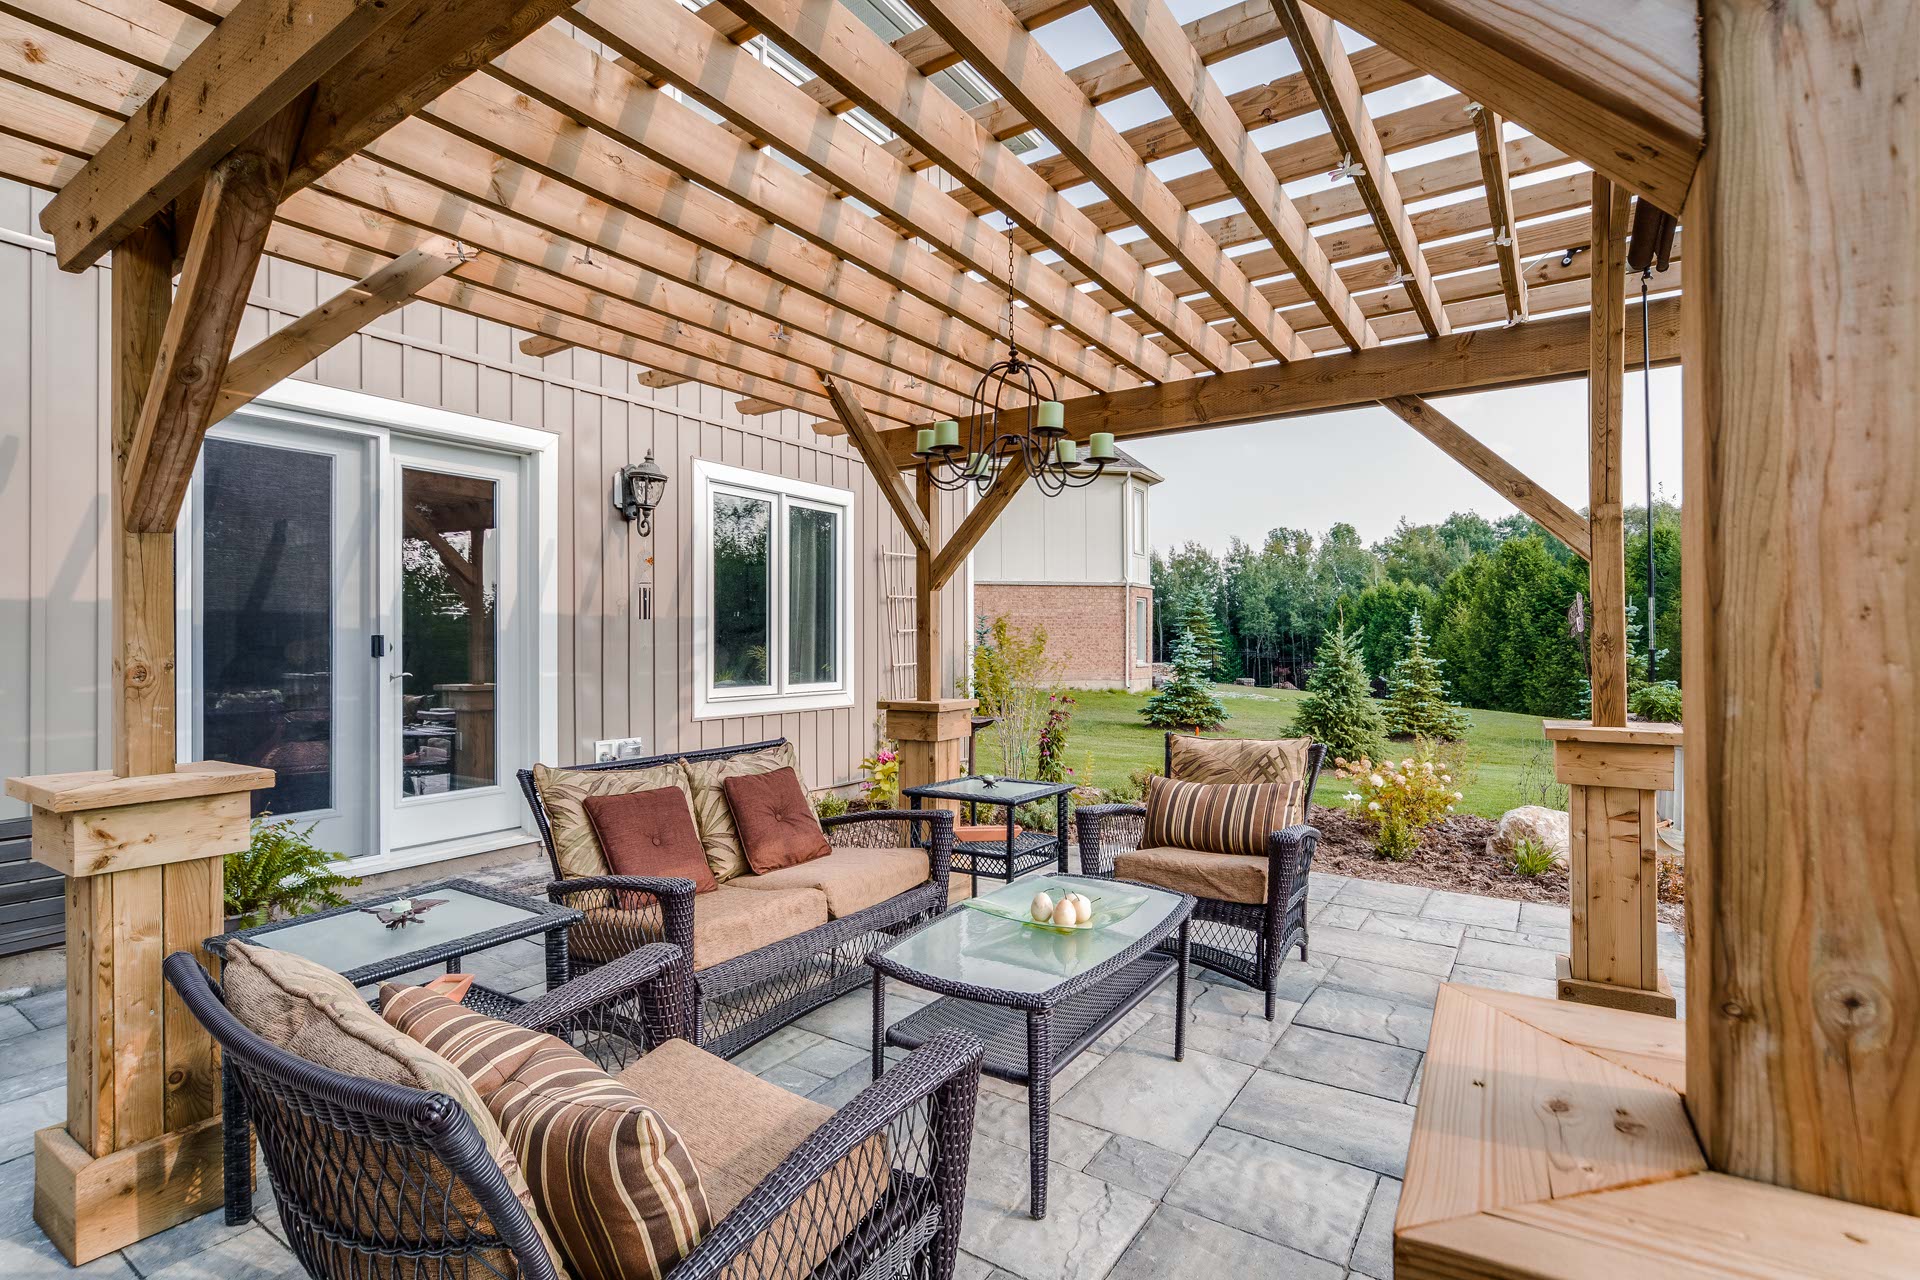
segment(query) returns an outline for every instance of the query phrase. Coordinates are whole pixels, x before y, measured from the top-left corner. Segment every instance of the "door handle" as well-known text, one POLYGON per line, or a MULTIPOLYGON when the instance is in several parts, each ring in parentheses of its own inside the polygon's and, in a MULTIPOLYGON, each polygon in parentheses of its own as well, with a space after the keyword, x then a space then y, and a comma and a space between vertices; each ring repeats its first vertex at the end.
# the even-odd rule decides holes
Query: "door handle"
POLYGON ((413 673, 405 671, 394 673, 390 673, 387 678, 391 681, 412 677, 413 673))

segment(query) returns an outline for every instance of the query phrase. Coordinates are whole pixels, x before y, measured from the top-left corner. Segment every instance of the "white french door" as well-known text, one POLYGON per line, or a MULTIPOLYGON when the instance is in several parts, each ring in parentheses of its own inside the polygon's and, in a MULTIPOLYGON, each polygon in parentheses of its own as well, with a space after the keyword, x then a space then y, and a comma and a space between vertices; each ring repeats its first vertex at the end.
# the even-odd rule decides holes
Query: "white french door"
POLYGON ((364 423, 315 421, 264 408, 234 416, 210 433, 181 519, 179 718, 182 758, 227 760, 275 769, 276 785, 254 794, 254 811, 313 824, 316 844, 352 857, 420 862, 489 834, 516 832, 527 820, 513 774, 535 758, 536 677, 530 465, 528 456, 404 434, 364 423))

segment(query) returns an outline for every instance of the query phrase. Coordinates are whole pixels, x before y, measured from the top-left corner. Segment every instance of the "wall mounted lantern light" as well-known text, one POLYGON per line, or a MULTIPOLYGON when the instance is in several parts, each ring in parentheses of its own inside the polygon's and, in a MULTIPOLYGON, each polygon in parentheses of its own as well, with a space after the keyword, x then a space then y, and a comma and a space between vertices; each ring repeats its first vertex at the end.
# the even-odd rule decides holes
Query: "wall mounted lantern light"
POLYGON ((641 463, 621 467, 614 473, 612 487, 612 503, 626 521, 637 522, 637 533, 641 536, 650 536, 652 514, 663 496, 668 476, 654 461, 651 448, 641 463))

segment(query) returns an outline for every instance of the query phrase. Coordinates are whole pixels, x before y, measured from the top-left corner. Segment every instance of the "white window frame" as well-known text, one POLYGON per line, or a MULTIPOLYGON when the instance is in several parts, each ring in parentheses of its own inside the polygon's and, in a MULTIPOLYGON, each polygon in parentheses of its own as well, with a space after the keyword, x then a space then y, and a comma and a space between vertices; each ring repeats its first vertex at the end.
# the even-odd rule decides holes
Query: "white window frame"
POLYGON ((695 720, 853 706, 854 701, 853 590, 854 494, 850 491, 695 459, 693 493, 693 683, 695 720), (736 494, 770 501, 774 505, 771 556, 773 581, 769 607, 771 626, 768 667, 771 685, 739 690, 715 690, 712 685, 714 669, 711 593, 713 584, 712 505, 716 494, 736 494), (789 510, 794 507, 834 511, 839 517, 838 597, 836 604, 838 679, 830 684, 790 684, 787 680, 789 649, 789 510))
POLYGON ((1134 622, 1136 633, 1134 647, 1134 665, 1139 666, 1151 666, 1151 603, 1148 597, 1143 595, 1135 595, 1134 600, 1134 622))

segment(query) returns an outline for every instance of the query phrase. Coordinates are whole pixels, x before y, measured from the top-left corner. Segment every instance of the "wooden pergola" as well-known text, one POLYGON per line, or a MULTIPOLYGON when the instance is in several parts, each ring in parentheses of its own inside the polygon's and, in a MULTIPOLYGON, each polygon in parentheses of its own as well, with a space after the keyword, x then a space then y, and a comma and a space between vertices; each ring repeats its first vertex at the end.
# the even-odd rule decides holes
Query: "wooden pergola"
POLYGON ((1684 1051, 1632 1015, 1566 1004, 1567 1022, 1479 1003, 1436 1031, 1426 1096, 1447 1098, 1451 1143, 1416 1137, 1399 1249, 1428 1274, 1559 1274, 1574 1258, 1675 1265, 1689 1232, 1581 1231, 1563 1196, 1655 1181, 1743 1216, 1745 1244, 1716 1243, 1725 1260, 1799 1258, 1778 1236, 1825 1242, 1864 1269, 1914 1243, 1920 1192, 1920 772, 1916 562, 1920 560, 1920 302, 1914 147, 1920 24, 1894 0, 1535 0, 1246 0, 1182 25, 1162 0, 928 0, 913 5, 927 25, 889 43, 834 0, 578 0, 11 0, 0 7, 0 174, 56 191, 42 221, 69 271, 112 257, 116 534, 113 770, 8 783, 36 805, 36 848, 69 872, 70 1120, 40 1135, 37 1215, 70 1258, 86 1259, 201 1211, 218 1198, 218 1101, 211 1047, 159 986, 159 955, 219 931, 219 862, 261 771, 174 761, 172 528, 208 427, 382 313, 417 297, 522 329, 534 355, 579 345, 641 364, 649 386, 694 379, 737 393, 743 413, 793 408, 852 438, 918 553, 918 696, 888 707, 909 782, 956 772, 970 704, 936 687, 935 597, 1027 477, 1012 466, 944 539, 910 452, 915 427, 964 412, 976 378, 1014 340, 1064 382, 1070 430, 1136 438, 1381 403, 1589 560, 1593 595, 1594 722, 1555 729, 1561 776, 1576 787, 1575 936, 1563 990, 1575 999, 1656 1008, 1648 795, 1671 776, 1676 729, 1626 727, 1621 398, 1626 351, 1685 368, 1690 1001, 1684 1051), (1590 380, 1588 516, 1581 516, 1448 419, 1426 397, 1578 377, 1590 380), (244 353, 232 344, 263 253, 360 281, 244 353), (1632 198, 1680 217, 1689 273, 1659 271, 1649 306, 1628 301, 1632 198), (1120 52, 1063 68, 1034 31, 1091 7, 1120 52), (1267 48, 1282 75, 1225 93, 1210 67, 1267 48), (1001 97, 964 108, 929 78, 963 61, 1001 97), (1121 130, 1098 108, 1150 89, 1165 116, 1121 130), (1366 95, 1433 75, 1441 93, 1376 116, 1366 95), (1617 1121, 1541 1130, 1539 1115, 1610 1106, 1617 1121), (798 84, 754 53, 761 36, 813 74, 798 84), (1322 129, 1267 147, 1262 129, 1318 116, 1322 129), (1666 1090, 1631 1101, 1594 1060, 1666 1090), (1032 132, 1053 146, 1031 163, 1001 143, 1032 132), (1466 1200, 1421 1195, 1427 1180, 1470 1183, 1466 1200), (1192 152, 1188 173, 1162 178, 1155 163, 1192 152), (1349 54, 1336 21, 1372 42, 1349 54))

